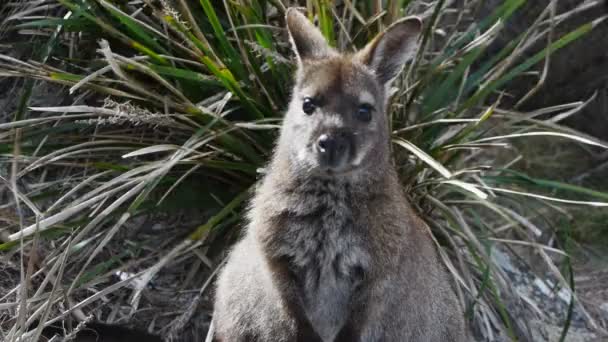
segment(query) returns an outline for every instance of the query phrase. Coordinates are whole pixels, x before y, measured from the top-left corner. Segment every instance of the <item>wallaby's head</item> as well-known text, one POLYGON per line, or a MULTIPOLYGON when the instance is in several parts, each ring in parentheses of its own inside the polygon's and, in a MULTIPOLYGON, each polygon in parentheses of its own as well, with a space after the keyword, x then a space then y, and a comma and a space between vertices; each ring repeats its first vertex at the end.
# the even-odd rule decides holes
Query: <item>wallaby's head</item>
POLYGON ((343 54, 330 47, 320 31, 298 10, 292 8, 287 11, 286 20, 291 42, 298 64, 295 84, 290 105, 284 121, 278 153, 287 158, 297 170, 329 175, 356 173, 361 170, 382 167, 389 161, 389 135, 386 108, 390 83, 399 73, 405 64, 415 53, 419 34, 421 30, 421 21, 417 18, 405 18, 395 23, 374 39, 363 49, 353 54, 343 54))

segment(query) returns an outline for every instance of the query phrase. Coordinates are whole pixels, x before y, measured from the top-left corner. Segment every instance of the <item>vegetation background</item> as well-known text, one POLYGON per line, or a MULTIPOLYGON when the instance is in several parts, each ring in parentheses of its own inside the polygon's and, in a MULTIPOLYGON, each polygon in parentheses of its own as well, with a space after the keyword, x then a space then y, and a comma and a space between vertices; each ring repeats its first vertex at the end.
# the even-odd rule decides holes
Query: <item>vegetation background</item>
POLYGON ((91 320, 137 327, 171 340, 198 341, 208 332, 213 278, 230 244, 239 235, 245 203, 270 154, 288 100, 293 65, 282 16, 287 6, 302 5, 333 46, 348 51, 359 48, 394 20, 407 15, 420 15, 426 23, 419 53, 396 83, 391 109, 394 156, 406 193, 431 228, 443 259, 452 274, 478 340, 602 340, 608 326, 608 294, 604 285, 608 214, 607 158, 605 89, 606 73, 589 71, 590 66, 607 65, 601 44, 606 29, 606 1, 445 0, 323 1, 106 0, 15 0, 2 3, 0 22, 0 206, 0 337, 1 341, 36 340, 52 326, 72 337, 91 320))

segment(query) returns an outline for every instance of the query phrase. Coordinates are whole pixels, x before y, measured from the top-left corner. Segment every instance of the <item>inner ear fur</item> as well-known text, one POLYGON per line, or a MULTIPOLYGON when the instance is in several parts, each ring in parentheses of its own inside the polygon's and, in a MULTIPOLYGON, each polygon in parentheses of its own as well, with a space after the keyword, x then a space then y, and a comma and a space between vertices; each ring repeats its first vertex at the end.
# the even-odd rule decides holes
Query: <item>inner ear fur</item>
POLYGON ((369 67, 376 75, 381 83, 388 84, 400 73, 404 65, 415 56, 418 44, 418 39, 422 30, 422 21, 417 17, 406 17, 394 23, 385 31, 379 34, 361 50, 355 55, 355 59, 369 67))
POLYGON ((293 50, 300 65, 304 60, 311 59, 319 59, 336 55, 336 51, 330 47, 325 38, 316 26, 312 24, 305 15, 295 8, 289 8, 286 12, 286 23, 290 38, 293 50))

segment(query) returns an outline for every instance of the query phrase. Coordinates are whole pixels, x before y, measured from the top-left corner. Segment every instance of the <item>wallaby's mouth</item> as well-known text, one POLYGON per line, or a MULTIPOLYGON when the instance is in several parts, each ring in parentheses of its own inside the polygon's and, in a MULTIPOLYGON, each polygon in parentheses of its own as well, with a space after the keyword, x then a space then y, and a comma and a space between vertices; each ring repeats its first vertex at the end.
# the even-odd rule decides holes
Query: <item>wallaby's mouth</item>
POLYGON ((319 166, 321 169, 331 174, 334 173, 342 173, 353 168, 352 162, 354 153, 354 139, 351 133, 339 132, 328 132, 319 135, 313 148, 313 150, 316 155, 319 166))
POLYGON ((346 176, 355 172, 358 168, 354 166, 348 165, 346 167, 340 168, 339 169, 335 168, 326 168, 322 169, 323 175, 327 177, 331 177, 346 176))

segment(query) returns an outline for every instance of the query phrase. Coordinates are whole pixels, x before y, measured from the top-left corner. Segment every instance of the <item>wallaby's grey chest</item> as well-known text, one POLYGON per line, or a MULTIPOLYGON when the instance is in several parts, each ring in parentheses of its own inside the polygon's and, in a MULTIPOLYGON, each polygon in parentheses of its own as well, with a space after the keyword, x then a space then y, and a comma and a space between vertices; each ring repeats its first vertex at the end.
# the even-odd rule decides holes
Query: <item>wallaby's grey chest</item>
POLYGON ((306 210, 293 213, 286 218, 283 230, 286 235, 281 239, 287 243, 282 253, 288 259, 291 273, 299 289, 304 310, 313 327, 324 341, 333 341, 348 319, 353 294, 362 281, 369 264, 369 255, 366 245, 366 228, 357 215, 357 205, 346 190, 331 184, 319 184, 314 190, 301 195, 298 205, 305 205, 306 210))

